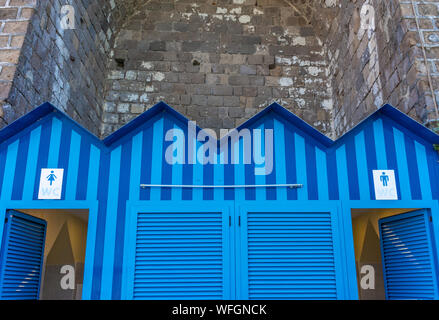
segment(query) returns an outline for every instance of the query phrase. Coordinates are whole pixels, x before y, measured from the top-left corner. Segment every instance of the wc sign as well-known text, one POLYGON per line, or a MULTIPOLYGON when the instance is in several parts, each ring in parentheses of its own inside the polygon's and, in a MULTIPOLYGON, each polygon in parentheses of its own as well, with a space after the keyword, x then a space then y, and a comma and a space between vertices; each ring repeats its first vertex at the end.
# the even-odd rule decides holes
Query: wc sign
POLYGON ((64 169, 41 169, 41 172, 39 188, 38 199, 50 199, 57 200, 61 199, 63 180, 64 169))
POLYGON ((397 192, 395 176, 394 170, 373 170, 374 189, 375 189, 376 200, 398 200, 398 196, 397 192))

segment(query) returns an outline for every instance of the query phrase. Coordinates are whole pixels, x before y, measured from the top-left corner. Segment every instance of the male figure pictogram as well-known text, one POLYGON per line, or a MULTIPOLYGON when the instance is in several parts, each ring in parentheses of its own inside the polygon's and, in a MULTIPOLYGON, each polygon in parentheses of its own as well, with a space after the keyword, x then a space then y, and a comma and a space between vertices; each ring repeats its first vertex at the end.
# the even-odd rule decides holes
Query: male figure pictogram
POLYGON ((384 187, 388 186, 389 176, 385 174, 385 172, 383 172, 383 173, 380 177, 380 181, 382 182, 384 187))

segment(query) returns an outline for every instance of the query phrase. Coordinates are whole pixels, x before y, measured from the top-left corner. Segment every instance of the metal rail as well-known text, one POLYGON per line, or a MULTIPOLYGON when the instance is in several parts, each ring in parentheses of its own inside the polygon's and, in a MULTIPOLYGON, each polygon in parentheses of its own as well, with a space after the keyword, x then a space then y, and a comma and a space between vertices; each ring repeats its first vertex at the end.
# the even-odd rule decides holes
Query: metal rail
POLYGON ((298 188, 302 188, 304 184, 275 184, 253 185, 185 185, 165 184, 141 184, 140 187, 143 188, 153 187, 166 188, 255 188, 264 187, 262 188, 271 187, 281 187, 298 188))

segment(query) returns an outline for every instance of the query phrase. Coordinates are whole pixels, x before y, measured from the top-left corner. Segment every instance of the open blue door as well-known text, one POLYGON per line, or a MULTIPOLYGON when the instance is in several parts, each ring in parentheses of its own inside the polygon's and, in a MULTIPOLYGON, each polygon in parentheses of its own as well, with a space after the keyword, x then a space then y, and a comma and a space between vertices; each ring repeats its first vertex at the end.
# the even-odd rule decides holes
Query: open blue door
POLYGON ((418 210, 381 219, 379 221, 381 248, 386 298, 392 300, 415 299, 438 299, 438 285, 434 249, 431 228, 430 216, 427 210, 418 210))
POLYGON ((2 244, 0 255, 0 298, 6 300, 35 300, 39 299, 39 295, 43 261, 46 229, 46 221, 13 210, 9 210, 6 215, 2 244))

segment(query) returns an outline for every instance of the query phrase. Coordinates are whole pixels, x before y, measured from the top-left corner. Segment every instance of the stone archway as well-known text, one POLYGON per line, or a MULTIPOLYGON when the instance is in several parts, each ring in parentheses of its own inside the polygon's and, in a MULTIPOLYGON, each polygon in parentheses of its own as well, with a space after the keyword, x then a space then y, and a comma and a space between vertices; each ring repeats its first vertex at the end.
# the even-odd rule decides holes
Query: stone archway
POLYGON ((196 1, 192 3, 180 1, 151 1, 138 7, 132 16, 121 25, 116 35, 107 77, 103 121, 104 136, 162 99, 202 126, 215 129, 234 128, 274 101, 279 102, 323 132, 331 134, 332 96, 326 56, 324 47, 325 39, 317 33, 312 22, 314 11, 308 2, 304 1, 196 1))

